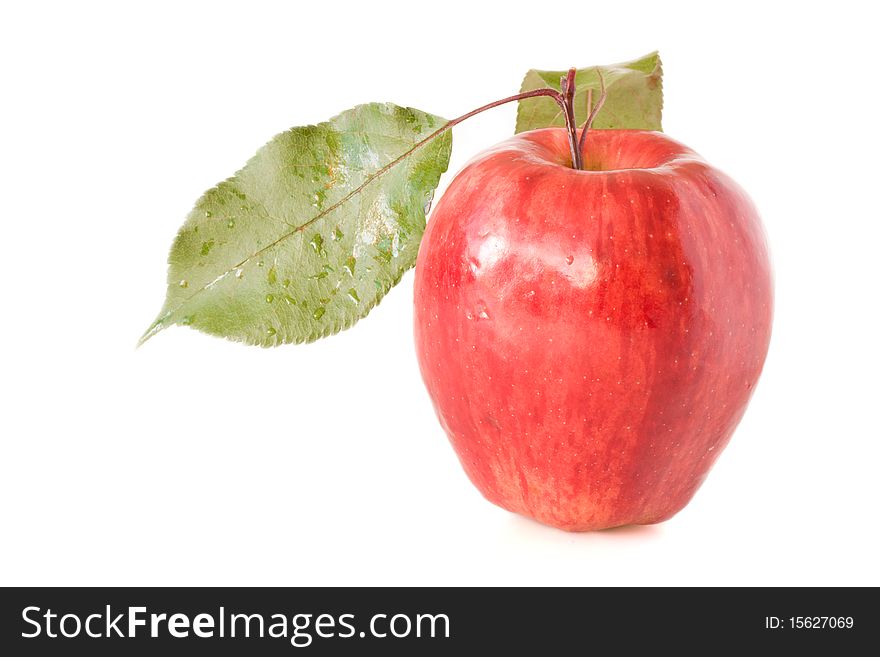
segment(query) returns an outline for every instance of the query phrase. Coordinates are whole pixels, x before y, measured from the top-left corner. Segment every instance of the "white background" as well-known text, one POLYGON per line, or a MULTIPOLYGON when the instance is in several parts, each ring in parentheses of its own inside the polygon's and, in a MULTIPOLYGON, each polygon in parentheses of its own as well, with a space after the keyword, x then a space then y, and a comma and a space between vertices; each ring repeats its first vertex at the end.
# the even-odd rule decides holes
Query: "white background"
MULTIPOLYGON (((439 584, 650 585, 880 585, 878 528, 878 377, 878 100, 875 30, 868 3, 736 3, 722 10, 716 3, 408 2, 400 3, 131 3, 8 3, 0 15, 2 235, 0 584, 223 585, 439 584), (745 419, 702 489, 684 511, 663 525, 572 535, 512 515, 485 502, 463 474, 422 387, 412 344, 412 273, 356 328, 316 344, 261 351, 176 327, 135 351, 134 344, 163 302, 166 253, 176 230, 201 192, 232 173, 267 139, 290 126, 318 122, 360 102, 388 100, 450 117, 517 91, 525 70, 626 61, 659 48, 664 64, 665 130, 732 175, 750 192, 764 217, 775 261, 777 308, 773 339, 764 375, 745 419)), ((443 187, 468 158, 512 134, 515 109, 508 105, 455 128, 453 159, 443 187)))

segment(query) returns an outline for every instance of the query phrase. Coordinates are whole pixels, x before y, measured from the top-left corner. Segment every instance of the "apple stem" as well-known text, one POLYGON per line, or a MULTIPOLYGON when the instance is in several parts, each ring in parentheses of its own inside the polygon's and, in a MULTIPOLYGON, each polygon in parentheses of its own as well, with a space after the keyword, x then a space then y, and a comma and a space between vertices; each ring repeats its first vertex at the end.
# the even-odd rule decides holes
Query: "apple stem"
MULTIPOLYGON (((561 92, 548 88, 529 91, 507 97, 480 107, 450 121, 423 141, 426 141, 434 137, 473 116, 487 110, 510 102, 537 97, 550 97, 559 105, 563 115, 568 135, 573 168, 583 169, 582 150, 584 141, 583 134, 578 142, 574 105, 576 68, 571 68, 566 75, 562 77, 560 82, 561 92)), ((599 75, 602 86, 602 96, 588 119, 589 125, 604 101, 605 95, 604 81, 600 71, 599 75)))
POLYGON ((548 97, 553 99, 559 106, 563 114, 568 135, 573 168, 579 169, 583 168, 581 153, 577 136, 577 128, 573 101, 576 89, 575 81, 576 69, 572 67, 561 80, 561 92, 549 88, 539 89, 521 93, 492 102, 453 119, 419 143, 416 147, 464 121, 482 112, 507 103, 535 97, 548 97))
MULTIPOLYGON (((544 88, 521 93, 498 100, 480 107, 451 120, 438 130, 436 134, 443 132, 464 121, 480 113, 507 103, 530 98, 539 97, 550 97, 559 105, 565 116, 568 126, 568 114, 566 108, 566 102, 562 93, 550 88, 544 88)), ((427 139, 431 138, 436 135, 432 134, 427 139)))
POLYGON ((553 99, 560 107, 565 118, 572 158, 572 163, 580 162, 573 106, 570 113, 567 108, 567 104, 571 104, 574 96, 574 86, 573 82, 576 69, 572 68, 566 79, 571 78, 570 91, 567 99, 562 93, 551 88, 538 89, 520 93, 486 104, 449 121, 416 143, 409 149, 368 177, 363 183, 321 214, 297 228, 301 232, 315 221, 346 201, 375 179, 380 177, 415 151, 460 123, 484 111, 512 102, 535 97, 548 97, 553 99))
POLYGON ((572 161, 572 167, 576 169, 582 169, 583 167, 580 146, 577 137, 577 130, 575 118, 574 99, 576 88, 575 80, 576 72, 576 68, 571 68, 566 75, 561 78, 560 83, 562 100, 563 98, 562 108, 565 118, 565 122, 569 139, 572 161))

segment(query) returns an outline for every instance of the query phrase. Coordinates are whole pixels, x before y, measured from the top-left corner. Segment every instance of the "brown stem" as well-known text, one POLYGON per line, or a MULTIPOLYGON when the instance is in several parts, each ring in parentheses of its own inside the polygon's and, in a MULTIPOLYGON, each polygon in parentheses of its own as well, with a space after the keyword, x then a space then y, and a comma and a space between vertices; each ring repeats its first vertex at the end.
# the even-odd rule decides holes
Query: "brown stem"
MULTIPOLYGON (((529 91, 504 98, 485 105, 449 121, 449 122, 414 146, 413 150, 447 130, 469 118, 489 109, 514 101, 543 96, 552 98, 559 105, 565 120, 569 142, 573 168, 582 169, 583 165, 581 154, 581 150, 578 145, 576 120, 573 102, 576 88, 574 81, 576 69, 572 67, 566 76, 561 79, 561 93, 548 88, 529 91)), ((394 165, 397 161, 390 163, 389 167, 394 165)))
POLYGON ((564 110, 564 102, 561 93, 549 88, 544 88, 521 93, 498 100, 480 107, 456 118, 451 120, 443 126, 433 133, 429 135, 420 143, 428 141, 436 136, 469 118, 489 109, 511 102, 529 98, 544 96, 552 98, 564 110))
POLYGON ((559 105, 565 120, 572 160, 572 168, 583 169, 581 150, 578 144, 577 131, 573 101, 576 88, 575 82, 576 68, 571 68, 561 81, 562 92, 547 88, 524 92, 489 103, 451 120, 416 144, 410 150, 375 174, 375 176, 381 175, 387 169, 392 167, 401 159, 417 148, 458 124, 482 112, 510 102, 537 97, 550 97, 559 105))
POLYGON ((576 169, 583 169, 582 160, 577 138, 577 130, 575 118, 574 103, 574 99, 576 88, 575 80, 576 72, 576 68, 570 68, 566 76, 562 77, 560 82, 561 94, 563 101, 563 111, 565 118, 565 122, 569 139, 572 161, 572 167, 576 169))
MULTIPOLYGON (((573 163, 577 152, 576 128, 573 104, 569 113, 565 105, 573 101, 574 83, 571 84, 572 91, 571 98, 568 102, 562 93, 550 88, 537 89, 510 96, 484 105, 451 120, 415 144, 407 151, 375 173, 368 177, 361 187, 367 184, 373 179, 382 175, 403 159, 428 142, 462 122, 480 113, 507 103, 535 97, 550 97, 559 105, 565 118, 572 155, 573 163)), ((328 212, 347 200, 347 196, 326 210, 323 214, 328 212)), ((569 75, 573 79, 576 69, 569 70, 569 75)), ((359 191, 360 187, 352 192, 349 196, 359 191)))

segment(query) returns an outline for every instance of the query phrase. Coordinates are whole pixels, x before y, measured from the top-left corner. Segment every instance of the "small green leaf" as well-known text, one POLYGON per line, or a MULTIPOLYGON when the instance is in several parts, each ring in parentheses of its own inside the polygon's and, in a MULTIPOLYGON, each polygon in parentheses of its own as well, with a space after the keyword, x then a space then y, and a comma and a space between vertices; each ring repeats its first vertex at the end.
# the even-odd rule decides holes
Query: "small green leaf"
POLYGON ((264 346, 311 341, 343 330, 365 316, 414 263, 425 224, 425 213, 442 173, 447 169, 451 148, 451 130, 423 141, 447 123, 445 119, 410 108, 386 104, 366 104, 347 110, 324 124, 290 129, 271 140, 235 175, 202 195, 178 233, 170 252, 167 295, 163 309, 140 342, 173 324, 184 325, 237 341, 264 346))
MULTIPOLYGON (((634 61, 599 67, 603 75, 607 91, 606 102, 595 118, 593 128, 602 129, 623 128, 661 131, 662 95, 662 69, 658 52, 654 52, 634 61)), ((539 128, 565 125, 564 118, 557 103, 549 97, 537 97, 518 101, 516 133, 539 128)), ((598 102, 600 85, 596 67, 577 69, 574 103, 576 123, 579 127, 587 120, 587 90, 593 88, 593 102, 598 102)), ((521 92, 544 88, 560 89, 560 79, 566 71, 541 71, 533 69, 526 73, 521 88, 521 92)))

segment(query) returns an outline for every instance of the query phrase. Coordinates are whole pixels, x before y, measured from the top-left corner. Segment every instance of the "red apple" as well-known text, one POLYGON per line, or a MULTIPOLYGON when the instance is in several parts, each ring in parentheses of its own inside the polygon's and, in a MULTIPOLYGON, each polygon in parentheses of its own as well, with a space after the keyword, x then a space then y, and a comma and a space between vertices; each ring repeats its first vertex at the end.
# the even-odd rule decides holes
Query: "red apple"
POLYGON ((683 508, 692 497, 740 421, 763 366, 771 333, 772 275, 762 226, 753 204, 738 185, 685 146, 658 132, 594 129, 585 140, 584 170, 573 170, 566 131, 552 128, 522 133, 479 155, 456 176, 434 211, 421 244, 415 275, 415 340, 421 372, 441 422, 469 478, 488 500, 509 510, 567 530, 580 531, 664 521, 683 508))

